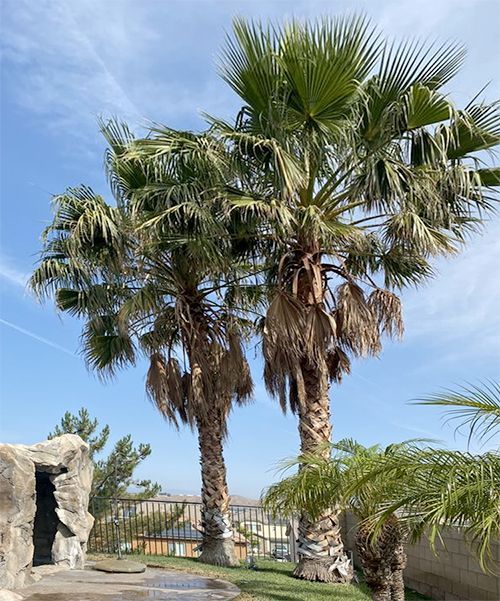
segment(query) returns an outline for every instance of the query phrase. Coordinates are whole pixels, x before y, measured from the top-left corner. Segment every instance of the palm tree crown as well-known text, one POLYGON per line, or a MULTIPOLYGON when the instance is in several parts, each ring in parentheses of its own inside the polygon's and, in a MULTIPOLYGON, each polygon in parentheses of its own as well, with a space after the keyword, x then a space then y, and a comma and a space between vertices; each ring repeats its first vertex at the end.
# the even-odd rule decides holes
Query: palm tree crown
POLYGON ((287 381, 290 407, 297 412, 303 393, 303 375, 298 365, 305 358, 324 360, 333 381, 349 368, 348 355, 378 354, 381 334, 402 335, 400 301, 390 289, 417 284, 433 274, 432 257, 457 252, 469 232, 478 229, 481 215, 493 208, 494 194, 491 187, 500 184, 500 170, 483 167, 477 153, 500 142, 500 114, 498 104, 471 104, 463 110, 457 110, 442 89, 459 70, 466 52, 459 44, 445 44, 439 47, 405 42, 398 46, 384 42, 363 18, 353 17, 307 23, 292 22, 281 28, 237 20, 221 60, 221 75, 245 102, 234 127, 214 118, 215 131, 232 147, 241 171, 228 197, 235 210, 262 221, 264 245, 272 236, 273 252, 268 256, 269 280, 273 290, 264 333, 267 386, 285 405, 287 381))

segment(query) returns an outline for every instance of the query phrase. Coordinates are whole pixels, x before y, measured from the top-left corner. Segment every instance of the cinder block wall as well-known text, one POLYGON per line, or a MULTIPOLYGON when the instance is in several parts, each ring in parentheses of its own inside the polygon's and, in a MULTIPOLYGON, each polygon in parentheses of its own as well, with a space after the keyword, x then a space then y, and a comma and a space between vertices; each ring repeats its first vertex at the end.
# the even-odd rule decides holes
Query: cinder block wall
MULTIPOLYGON (((449 528, 443 534, 444 547, 438 543, 436 556, 431 549, 428 540, 424 538, 418 543, 408 547, 408 563, 405 573, 405 582, 408 587, 437 600, 452 601, 500 601, 500 540, 493 545, 493 555, 496 561, 497 575, 485 574, 465 543, 459 529, 449 528)), ((352 514, 345 513, 342 518, 344 540, 347 548, 353 551, 355 565, 358 562, 354 542, 356 519, 352 514)))

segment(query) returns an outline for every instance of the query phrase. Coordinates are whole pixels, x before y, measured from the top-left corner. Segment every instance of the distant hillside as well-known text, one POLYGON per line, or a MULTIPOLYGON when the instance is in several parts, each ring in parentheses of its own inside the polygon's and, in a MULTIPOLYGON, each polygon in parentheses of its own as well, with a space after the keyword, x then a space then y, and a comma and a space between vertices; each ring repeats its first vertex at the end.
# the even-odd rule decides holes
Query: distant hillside
MULTIPOLYGON (((162 492, 161 494, 149 500, 164 501, 175 503, 201 503, 201 498, 199 495, 183 494, 170 494, 167 492, 162 492)), ((239 506, 261 507, 261 504, 260 500, 253 499, 237 495, 230 495, 231 503, 232 507, 239 506)))

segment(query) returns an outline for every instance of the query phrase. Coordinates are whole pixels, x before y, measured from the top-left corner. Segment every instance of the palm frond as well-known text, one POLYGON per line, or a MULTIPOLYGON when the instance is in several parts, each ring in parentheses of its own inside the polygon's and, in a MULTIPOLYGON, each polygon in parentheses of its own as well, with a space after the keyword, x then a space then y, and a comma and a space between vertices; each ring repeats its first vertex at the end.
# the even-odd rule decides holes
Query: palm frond
POLYGON ((457 426, 457 430, 468 429, 468 437, 469 443, 476 435, 480 441, 485 442, 500 431, 500 385, 492 381, 478 385, 464 386, 456 390, 448 390, 428 396, 416 403, 418 404, 448 408, 448 419, 462 422, 457 426))

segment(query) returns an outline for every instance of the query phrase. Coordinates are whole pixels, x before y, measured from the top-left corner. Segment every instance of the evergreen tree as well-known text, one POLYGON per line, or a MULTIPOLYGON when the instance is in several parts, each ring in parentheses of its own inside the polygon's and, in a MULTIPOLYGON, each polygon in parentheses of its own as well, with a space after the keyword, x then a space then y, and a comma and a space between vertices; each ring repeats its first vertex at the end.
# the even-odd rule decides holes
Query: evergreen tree
POLYGON ((96 459, 106 446, 110 433, 109 425, 105 425, 100 431, 97 418, 92 419, 87 409, 81 408, 77 415, 66 412, 60 422, 47 437, 52 438, 65 434, 76 434, 89 444, 90 450, 90 456, 94 464, 94 473, 91 494, 91 498, 97 497, 116 498, 131 498, 144 499, 152 497, 158 494, 161 488, 159 484, 148 480, 136 480, 133 476, 138 465, 151 454, 150 444, 140 443, 135 447, 130 434, 126 435, 117 441, 108 457, 96 459), (128 490, 132 487, 140 489, 132 493, 128 490))

